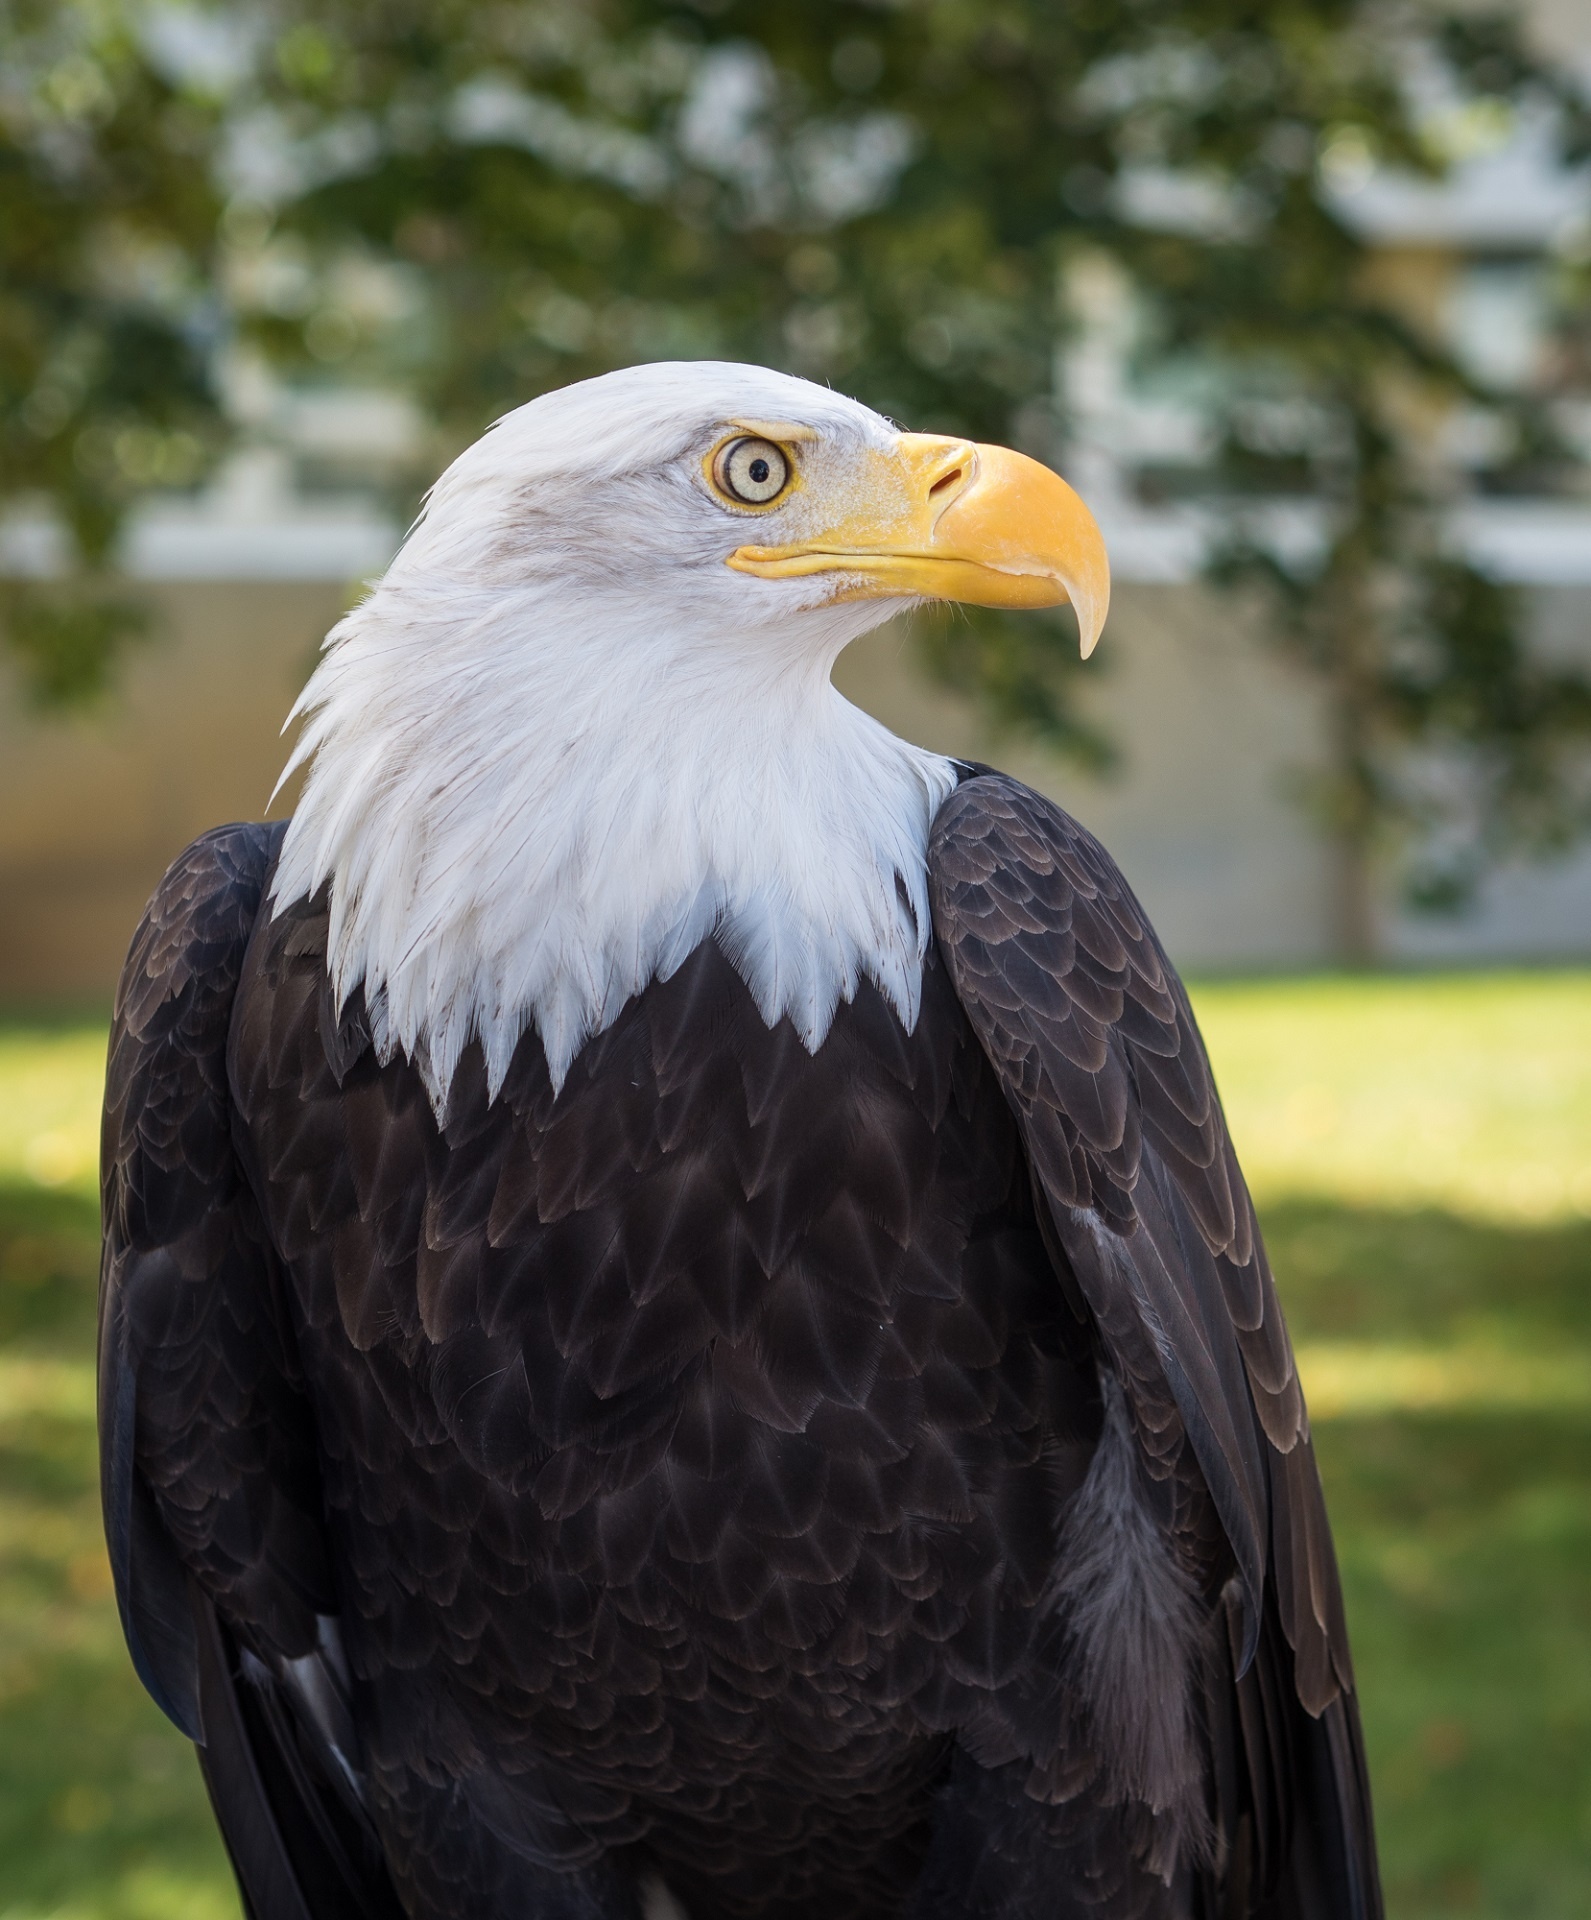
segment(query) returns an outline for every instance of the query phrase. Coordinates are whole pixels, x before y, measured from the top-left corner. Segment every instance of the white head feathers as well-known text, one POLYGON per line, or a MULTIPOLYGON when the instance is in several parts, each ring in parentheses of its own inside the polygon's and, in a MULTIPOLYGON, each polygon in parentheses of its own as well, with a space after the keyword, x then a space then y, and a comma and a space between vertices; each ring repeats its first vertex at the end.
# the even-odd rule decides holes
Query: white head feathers
MULTIPOLYGON (((723 564, 748 530, 708 489, 702 459, 734 419, 791 421, 814 429, 813 473, 843 488, 849 455, 894 439, 888 423, 858 404, 786 375, 718 362, 635 367, 547 395, 507 416, 448 468, 386 577, 329 635, 324 658, 293 711, 305 722, 285 774, 309 764, 272 890, 278 908, 330 884, 329 963, 339 1004, 362 983, 379 1051, 413 1058, 440 1113, 463 1048, 478 1035, 495 1095, 526 1025, 537 1028, 557 1087, 582 1044, 654 977, 670 975, 705 937, 715 935, 771 1025, 786 1014, 814 1051, 864 975, 914 1024, 930 927, 924 855, 932 816, 955 781, 951 763, 899 740, 836 693, 828 674, 841 649, 900 605, 883 599, 833 603, 831 581, 753 579, 723 564)), ((799 536, 801 501, 784 510, 799 536)))

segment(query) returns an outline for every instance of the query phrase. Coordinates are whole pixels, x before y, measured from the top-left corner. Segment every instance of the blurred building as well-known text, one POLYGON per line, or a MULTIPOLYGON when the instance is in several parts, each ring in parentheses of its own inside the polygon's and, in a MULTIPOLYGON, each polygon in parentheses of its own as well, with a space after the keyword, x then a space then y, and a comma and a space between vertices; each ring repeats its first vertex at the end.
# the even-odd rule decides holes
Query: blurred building
MULTIPOLYGON (((123 562, 156 611, 153 635, 130 659, 119 696, 102 711, 61 720, 35 717, 0 677, 0 1001, 106 997, 141 905, 171 856, 208 824, 264 814, 284 752, 279 730, 329 625, 392 552, 400 531, 376 503, 382 478, 410 454, 417 425, 389 395, 280 389, 243 368, 240 401, 253 437, 203 498, 151 502, 130 526, 123 562)), ((1001 763, 1055 794, 1104 838, 1141 894, 1177 961, 1195 970, 1321 965, 1332 955, 1330 860, 1297 800, 1322 751, 1322 719, 1312 687, 1198 579, 1213 524, 1184 476, 1195 474, 1212 435, 1199 392, 1133 381, 1124 292, 1104 273, 1078 290, 1087 324, 1059 370, 1079 429, 1069 463, 1108 535, 1118 590, 1086 699, 1122 755, 1115 774, 1095 780, 986 730, 971 707, 928 682, 896 625, 851 648, 836 674, 842 689, 898 730, 931 745, 1001 763)), ((1555 391, 1559 431, 1591 456, 1591 396, 1563 384, 1553 300, 1558 263, 1591 255, 1591 175, 1558 166, 1547 127, 1527 122, 1499 141, 1476 129, 1470 152, 1441 184, 1387 177, 1347 152, 1329 176, 1341 211, 1374 242, 1387 287, 1487 383, 1555 391)), ((1456 528, 1468 551, 1496 575, 1530 589, 1536 642, 1591 667, 1591 499, 1492 497, 1477 487, 1456 528)), ((1392 957, 1478 960, 1591 955, 1591 852, 1498 874, 1464 918, 1434 921, 1388 909, 1387 944, 1392 957)), ((49 528, 13 522, 0 536, 0 567, 42 574, 53 565, 49 528)), ((1541 17, 1563 52, 1591 48, 1591 4, 1558 0, 1541 17)), ((1176 182, 1136 181, 1145 220, 1177 216, 1176 182)), ((1484 466, 1486 424, 1456 421, 1484 466)))

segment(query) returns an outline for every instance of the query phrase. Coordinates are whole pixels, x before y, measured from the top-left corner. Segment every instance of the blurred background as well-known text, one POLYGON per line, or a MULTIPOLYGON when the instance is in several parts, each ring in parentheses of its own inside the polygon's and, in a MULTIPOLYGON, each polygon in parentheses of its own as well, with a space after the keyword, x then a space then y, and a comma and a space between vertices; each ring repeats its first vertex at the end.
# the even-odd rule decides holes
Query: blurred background
POLYGON ((612 0, 256 0, 252 5, 0 0, 0 1920, 232 1920, 237 1908, 189 1751, 141 1695, 122 1651, 97 1525, 92 1384, 96 1121, 110 991, 139 909, 172 855, 211 823, 263 814, 285 751, 278 732, 328 627, 387 561, 431 477, 497 414, 549 387, 636 359, 755 357, 851 391, 911 427, 1010 440, 1067 471, 1103 523, 1118 584, 1101 652, 1083 668, 1066 617, 922 616, 859 642, 836 673, 846 693, 916 740, 1010 766, 1098 830, 1142 896, 1194 994, 1298 1340, 1347 1581, 1394 1920, 1591 1913, 1591 764, 1591 0, 1534 0, 1522 10, 1341 0, 612 0))

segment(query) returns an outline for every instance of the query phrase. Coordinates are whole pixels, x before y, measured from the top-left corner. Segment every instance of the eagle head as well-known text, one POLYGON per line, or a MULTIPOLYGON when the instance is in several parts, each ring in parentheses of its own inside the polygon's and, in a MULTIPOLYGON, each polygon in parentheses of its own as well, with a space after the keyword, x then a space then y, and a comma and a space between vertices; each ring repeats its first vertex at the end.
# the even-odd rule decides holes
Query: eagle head
POLYGON ((272 887, 277 907, 327 889, 328 963, 340 1004, 361 986, 379 1051, 414 1058, 441 1113, 462 1048, 479 1038, 494 1095, 526 1026, 539 1032, 556 1089, 582 1044, 654 977, 667 977, 705 937, 720 941, 770 1024, 787 1016, 809 1048, 821 1044, 837 1007, 868 976, 911 1025, 929 933, 924 856, 934 811, 956 781, 952 762, 894 737, 836 692, 829 672, 841 648, 905 604, 938 599, 1014 609, 1073 604, 1086 656, 1106 616, 1109 571, 1098 527, 1064 480, 1022 454, 960 438, 904 433, 853 399, 750 365, 699 362, 636 366, 544 395, 504 417, 445 470, 389 571, 329 635, 323 659, 293 712, 304 724, 286 772, 308 769, 272 887))
POLYGON ((657 635, 660 620, 719 633, 801 629, 800 615, 849 606, 864 610, 810 628, 852 634, 887 618, 902 601, 947 600, 1003 609, 1074 605, 1085 658, 1103 626, 1109 597, 1108 563, 1098 529, 1082 501, 1058 475, 1020 453, 955 437, 905 433, 854 400, 788 375, 732 363, 682 362, 630 367, 544 395, 502 418, 440 477, 391 577, 497 583, 505 592, 549 578, 611 620, 645 608, 647 630, 657 635))

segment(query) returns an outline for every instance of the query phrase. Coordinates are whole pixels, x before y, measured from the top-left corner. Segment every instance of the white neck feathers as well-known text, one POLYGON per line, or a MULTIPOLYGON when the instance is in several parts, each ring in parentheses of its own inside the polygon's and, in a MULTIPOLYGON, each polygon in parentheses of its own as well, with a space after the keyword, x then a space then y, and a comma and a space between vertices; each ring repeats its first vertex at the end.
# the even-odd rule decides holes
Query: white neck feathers
POLYGON ((371 597, 341 622, 297 708, 305 726, 287 770, 309 763, 302 799, 288 829, 272 895, 277 909, 330 884, 329 966, 339 1005, 361 984, 380 1056, 405 1053, 420 1070, 439 1115, 464 1046, 479 1037, 494 1097, 525 1027, 538 1030, 557 1089, 581 1046, 654 977, 668 977, 705 937, 716 936, 770 1026, 786 1015, 812 1051, 864 976, 874 981, 909 1028, 916 1021, 929 927, 925 848, 934 813, 956 779, 950 762, 899 740, 836 693, 828 674, 839 649, 879 615, 844 606, 802 616, 799 632, 671 633, 654 609, 618 594, 582 599, 577 619, 552 577, 466 588, 457 579, 434 581, 400 561, 371 597))

